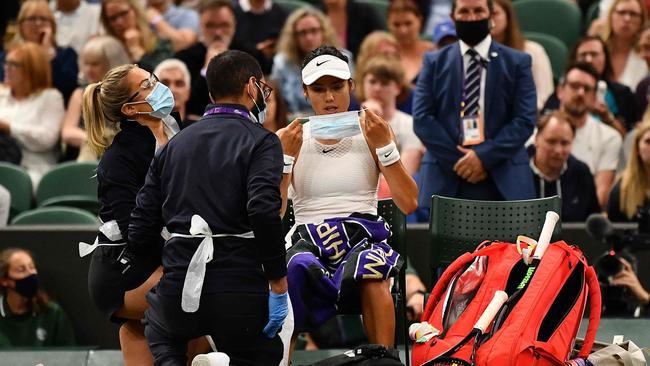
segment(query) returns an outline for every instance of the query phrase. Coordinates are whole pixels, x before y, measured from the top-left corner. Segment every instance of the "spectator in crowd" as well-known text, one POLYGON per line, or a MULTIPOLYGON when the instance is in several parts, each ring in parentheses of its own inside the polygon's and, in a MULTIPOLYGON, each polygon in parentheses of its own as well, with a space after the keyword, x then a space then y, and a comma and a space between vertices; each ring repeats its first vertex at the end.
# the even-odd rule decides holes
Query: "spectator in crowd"
POLYGON ((326 243, 339 236, 342 228, 333 222, 354 212, 369 214, 366 219, 373 220, 373 215, 377 215, 376 189, 380 172, 386 178, 397 206, 405 213, 412 213, 417 206, 417 187, 401 162, 390 124, 370 110, 366 110, 360 121, 361 128, 342 138, 328 134, 325 128, 316 130, 316 121, 319 116, 348 111, 353 84, 345 56, 333 47, 323 46, 309 53, 303 62, 302 75, 306 95, 315 113, 309 129, 305 128, 296 120, 286 128, 278 132, 285 154, 293 160, 293 172, 285 171, 281 186, 283 197, 292 197, 296 224, 287 237, 292 245, 287 254, 289 291, 295 323, 294 333, 312 331, 340 311, 363 314, 364 327, 370 343, 392 347, 395 323, 393 305, 388 281, 400 267, 400 262, 381 240, 373 236, 373 249, 363 250, 353 242, 338 248, 336 256, 327 258, 322 240, 326 243), (321 236, 320 241, 307 242, 305 231, 310 224, 319 224, 328 219, 333 219, 331 230, 321 236), (367 261, 370 254, 383 258, 382 270, 374 276, 363 276, 364 269, 356 269, 357 261, 367 261), (322 258, 311 254, 323 250, 322 258), (326 300, 314 302, 311 297, 326 300), (333 274, 326 274, 325 265, 333 274), (346 262, 339 260, 348 254, 346 262), (319 249, 308 249, 311 244, 319 249))
MULTIPOLYGON (((383 57, 400 60, 399 44, 394 36, 390 33, 383 31, 374 31, 366 37, 362 43, 358 54, 356 68, 352 70, 355 74, 355 80, 359 81, 362 80, 361 74, 365 68, 366 64, 374 57, 383 57)), ((410 115, 412 111, 412 106, 413 90, 410 86, 412 80, 405 79, 402 84, 403 86, 401 93, 397 98, 397 109, 410 115)), ((355 99, 351 99, 351 108, 358 108, 358 103, 355 99)))
MULTIPOLYGON (((650 100, 650 73, 637 85, 636 93, 637 107, 640 112, 645 111, 650 100)), ((650 70, 650 23, 647 23, 644 27, 639 37, 638 47, 640 56, 644 59, 649 70, 650 70)))
POLYGON ((434 194, 460 198, 490 200, 511 200, 533 198, 535 193, 524 144, 533 132, 536 115, 536 92, 531 70, 531 57, 527 54, 505 47, 493 41, 489 33, 493 2, 486 0, 454 0, 452 14, 460 41, 436 52, 426 54, 413 102, 414 130, 427 149, 421 165, 420 207, 430 207, 430 197, 434 194))
POLYGON ((532 59, 532 64, 531 68, 536 88, 537 96, 537 108, 541 110, 546 100, 554 91, 553 79, 553 75, 549 58, 543 47, 539 44, 533 41, 527 40, 519 28, 517 17, 514 11, 511 0, 494 0, 494 11, 492 17, 493 26, 491 30, 491 34, 495 41, 514 49, 528 53, 532 59))
POLYGON ((178 51, 187 48, 196 42, 199 31, 199 17, 195 10, 174 5, 171 0, 147 0, 146 18, 150 26, 153 28, 160 39, 169 40, 174 51, 178 51))
POLYGON ((104 0, 101 4, 101 17, 102 25, 107 33, 121 41, 123 46, 128 52, 132 62, 137 64, 142 68, 148 71, 152 71, 158 63, 172 56, 172 47, 169 40, 161 39, 157 38, 151 29, 139 0, 104 0))
POLYGON ((279 37, 289 13, 284 7, 277 4, 271 0, 239 0, 235 8, 236 26, 235 39, 234 43, 239 50, 247 52, 256 58, 262 68, 263 75, 270 75, 272 68, 274 55, 276 54, 276 43, 279 37))
MULTIPOLYGON (((56 24, 52 13, 46 1, 38 0, 27 0, 22 3, 18 17, 18 32, 14 38, 12 44, 17 44, 25 42, 32 42, 43 46, 46 51, 46 58, 50 63, 52 71, 51 70, 52 85, 62 94, 66 104, 69 97, 77 85, 77 76, 78 72, 77 55, 72 48, 62 47, 58 47, 55 42, 56 36, 56 24)), ((1 53, 0 58, 0 63, 4 63, 5 55, 1 53)), ((4 77, 0 72, 0 78, 4 77)))
POLYGON ((408 85, 414 86, 421 68, 423 55, 427 52, 434 49, 434 45, 429 41, 420 39, 423 23, 423 18, 416 3, 412 0, 395 0, 390 3, 388 10, 388 29, 398 42, 400 55, 400 59, 408 85))
POLYGON ((562 222, 584 222, 590 214, 601 211, 597 198, 594 180, 588 166, 571 155, 572 144, 575 134, 575 127, 570 123, 568 115, 557 111, 543 116, 538 123, 535 138, 535 143, 530 161, 530 166, 534 175, 536 193, 538 198, 550 197, 558 194, 562 199, 562 222))
POLYGON ((87 84, 96 83, 102 80, 105 74, 111 69, 121 65, 130 63, 130 58, 118 40, 110 36, 97 36, 89 40, 83 47, 80 59, 82 73, 84 84, 74 91, 69 101, 61 131, 61 139, 66 147, 63 160, 96 161, 98 157, 87 144, 87 137, 82 112, 82 96, 87 84))
POLYGON ((275 132, 282 128, 286 127, 289 120, 289 115, 287 105, 274 82, 268 81, 269 86, 273 88, 268 100, 266 101, 267 107, 266 120, 265 118, 264 127, 273 132, 275 132))
POLYGON ((48 295, 40 288, 38 272, 32 254, 25 249, 15 248, 7 248, 0 252, 0 348, 23 347, 41 347, 74 346, 75 342, 74 335, 69 320, 59 304, 49 299, 48 295))
POLYGON ((325 11, 338 35, 340 46, 349 50, 356 56, 363 39, 373 31, 385 29, 380 16, 370 4, 358 2, 354 0, 323 0, 325 11))
POLYGON ((0 228, 5 227, 8 222, 10 213, 11 195, 10 193, 4 186, 0 185, 0 228))
MULTIPOLYGON (((639 112, 632 91, 626 86, 614 81, 608 48, 603 40, 597 36, 585 36, 577 41, 569 58, 569 64, 583 62, 591 64, 599 76, 599 82, 604 81, 607 87, 605 93, 597 97, 595 108, 589 112, 605 123, 615 128, 624 135, 628 131, 632 129, 639 118, 639 112)), ((544 109, 549 110, 559 109, 559 102, 556 91, 546 102, 544 109)))
POLYGON ((174 56, 185 63, 190 73, 191 83, 190 97, 186 105, 186 120, 193 121, 200 119, 210 101, 205 75, 209 61, 215 56, 229 49, 235 33, 236 22, 232 3, 228 0, 202 0, 199 7, 200 25, 199 42, 178 53, 174 56))
POLYGON ((437 0, 435 1, 428 1, 428 14, 424 23, 424 34, 432 34, 437 26, 450 20, 450 16, 452 7, 452 0, 437 0))
POLYGON ((10 50, 4 63, 5 81, 4 87, 0 88, 0 133, 11 137, 17 141, 22 153, 21 165, 27 170, 35 188, 43 175, 58 162, 58 148, 57 144, 64 115, 64 103, 60 92, 52 87, 52 79, 48 53, 44 47, 30 42, 25 42, 10 50))
POLYGON ((186 115, 186 104, 189 99, 190 92, 191 78, 189 71, 184 63, 177 59, 167 59, 159 64, 154 71, 154 74, 158 76, 159 80, 170 89, 174 97, 175 104, 173 111, 179 114, 179 125, 184 123, 186 115))
POLYGON ((635 222, 638 208, 646 206, 650 203, 648 196, 650 189, 650 118, 645 118, 634 131, 634 141, 632 147, 630 156, 621 178, 612 189, 609 197, 608 212, 609 219, 614 222, 635 222))
POLYGON ((640 0, 615 0, 609 12, 602 36, 608 46, 610 52, 613 71, 613 80, 625 85, 634 91, 637 85, 648 73, 648 69, 645 63, 640 57, 636 49, 637 42, 642 25, 647 21, 647 10, 640 0))
POLYGON ((359 75, 358 81, 361 85, 356 90, 357 97, 364 107, 369 108, 389 123, 395 135, 395 139, 401 158, 402 163, 409 174, 414 175, 419 169, 421 159, 424 151, 424 147, 413 131, 413 118, 409 115, 396 109, 396 99, 403 87, 405 72, 397 60, 383 57, 377 57, 370 60, 359 75))
POLYGON ((438 24, 435 28, 432 36, 432 40, 438 49, 442 48, 457 41, 458 39, 454 24, 452 20, 449 20, 438 24))
MULTIPOLYGON (((288 18, 283 27, 278 43, 278 51, 273 60, 273 68, 270 77, 278 86, 280 94, 286 100, 289 112, 292 117, 300 116, 311 112, 311 106, 304 96, 300 71, 302 61, 309 52, 323 45, 330 45, 338 48, 339 42, 335 31, 329 19, 319 10, 309 7, 304 7, 294 11, 288 18)), ((348 57, 352 56, 349 51, 341 50, 348 57)))
MULTIPOLYGON (((120 323, 120 344, 126 365, 152 365, 152 357, 147 345, 141 320, 147 307, 145 295, 159 280, 162 275, 160 253, 153 250, 148 256, 142 255, 135 258, 120 257, 123 253, 132 211, 136 204, 136 195, 144 183, 147 172, 156 150, 167 142, 178 130, 177 126, 168 125, 168 118, 174 103, 172 93, 153 74, 132 64, 126 64, 110 70, 101 81, 87 86, 83 96, 83 112, 89 143, 97 155, 101 157, 97 170, 99 216, 103 224, 96 241, 97 245, 79 246, 87 254, 92 254, 88 275, 88 285, 90 297, 94 304, 113 321, 120 323), (105 131, 109 129, 120 131, 113 137, 105 131)), ((151 245, 161 249, 164 241, 160 236, 157 241, 152 241, 151 245)))
POLYGON ((558 88, 558 96, 560 103, 560 110, 567 114, 576 131, 571 152, 578 159, 587 164, 595 178, 595 182, 599 205, 603 209, 607 207, 608 196, 614 182, 615 173, 619 160, 622 144, 621 135, 612 127, 600 122, 588 113, 595 105, 598 74, 591 64, 583 63, 577 63, 568 67, 561 84, 558 88))
MULTIPOLYGON (((20 8, 21 0, 6 0, 4 1, 0 1, 0 40, 5 40, 5 36, 7 32, 7 28, 11 21, 15 20, 20 8)), ((4 50, 4 42, 0 42, 0 52, 4 50)))
POLYGON ((101 9, 99 4, 91 4, 84 0, 56 0, 56 5, 54 13, 54 17, 57 26, 56 39, 56 43, 60 46, 73 48, 78 55, 80 55, 83 47, 90 37, 97 35, 100 29, 100 13, 101 9))

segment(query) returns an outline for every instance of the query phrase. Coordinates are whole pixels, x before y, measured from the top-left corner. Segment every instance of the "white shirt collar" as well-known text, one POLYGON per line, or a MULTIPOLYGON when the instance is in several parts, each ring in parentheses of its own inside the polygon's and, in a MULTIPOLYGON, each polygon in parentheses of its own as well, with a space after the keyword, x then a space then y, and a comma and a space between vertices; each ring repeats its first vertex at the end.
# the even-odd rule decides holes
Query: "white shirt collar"
MULTIPOLYGON (((244 12, 249 12, 251 11, 251 7, 250 0, 239 0, 238 3, 241 8, 244 12)), ((265 12, 270 10, 272 6, 272 0, 265 0, 264 5, 264 10, 265 12)))
POLYGON ((465 43, 461 40, 459 40, 461 55, 465 55, 470 48, 472 48, 480 55, 483 60, 489 60, 488 56, 490 47, 492 40, 491 35, 488 34, 484 39, 475 46, 471 47, 465 43))

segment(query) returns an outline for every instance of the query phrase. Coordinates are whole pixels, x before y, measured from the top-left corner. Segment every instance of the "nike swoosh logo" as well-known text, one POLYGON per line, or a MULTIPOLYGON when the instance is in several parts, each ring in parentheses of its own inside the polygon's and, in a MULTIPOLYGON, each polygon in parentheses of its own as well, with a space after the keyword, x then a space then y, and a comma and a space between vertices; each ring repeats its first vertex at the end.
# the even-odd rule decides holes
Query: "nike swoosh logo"
POLYGON ((392 154, 392 151, 388 152, 390 153, 384 154, 384 157, 387 158, 392 154))
POLYGON ((328 150, 324 149, 322 151, 323 153, 327 153, 331 151, 335 150, 335 148, 330 148, 332 149, 326 149, 328 150))
POLYGON ((317 68, 318 67, 325 63, 330 61, 331 60, 326 60, 319 63, 318 61, 316 64, 317 68))

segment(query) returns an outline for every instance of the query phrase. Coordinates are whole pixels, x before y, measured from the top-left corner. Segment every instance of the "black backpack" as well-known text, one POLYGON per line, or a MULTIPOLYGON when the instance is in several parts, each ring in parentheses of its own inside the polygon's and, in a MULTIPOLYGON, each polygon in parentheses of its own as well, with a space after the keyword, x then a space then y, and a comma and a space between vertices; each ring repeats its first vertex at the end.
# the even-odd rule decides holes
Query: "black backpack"
POLYGON ((400 361, 398 349, 388 349, 381 345, 373 344, 369 344, 367 345, 363 345, 339 355, 333 356, 321 361, 316 362, 311 366, 344 366, 348 365, 361 366, 386 366, 405 365, 400 361))

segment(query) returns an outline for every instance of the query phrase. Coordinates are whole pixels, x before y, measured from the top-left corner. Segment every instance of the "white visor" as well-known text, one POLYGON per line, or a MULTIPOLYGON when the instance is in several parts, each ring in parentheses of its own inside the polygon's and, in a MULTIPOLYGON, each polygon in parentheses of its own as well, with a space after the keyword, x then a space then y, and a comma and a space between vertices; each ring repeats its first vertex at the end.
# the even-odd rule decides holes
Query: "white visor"
POLYGON ((337 57, 332 55, 321 55, 311 60, 302 70, 302 80, 305 85, 310 85, 323 76, 332 76, 343 80, 347 80, 351 78, 351 74, 348 63, 337 57))

